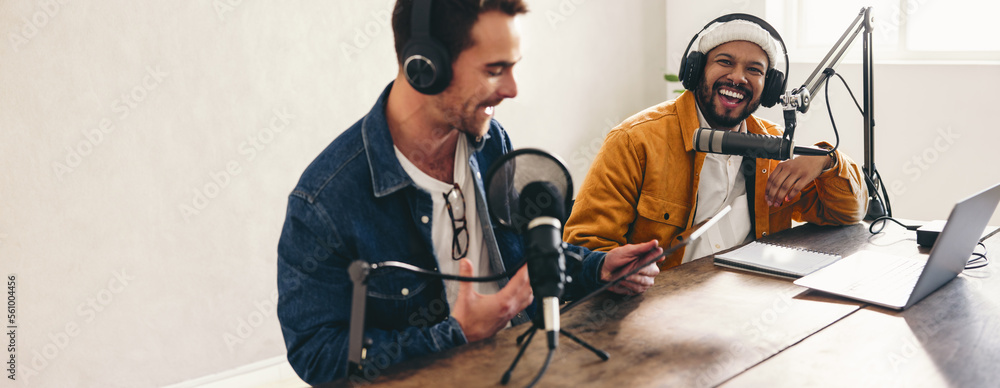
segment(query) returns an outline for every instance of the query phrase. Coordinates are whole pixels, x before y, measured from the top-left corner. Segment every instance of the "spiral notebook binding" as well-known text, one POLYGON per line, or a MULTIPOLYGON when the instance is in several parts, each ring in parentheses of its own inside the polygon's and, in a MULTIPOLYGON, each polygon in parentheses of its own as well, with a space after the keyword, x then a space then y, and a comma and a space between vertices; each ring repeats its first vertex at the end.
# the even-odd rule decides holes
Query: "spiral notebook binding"
POLYGON ((840 255, 804 248, 788 246, 769 242, 754 241, 731 251, 714 255, 713 261, 715 265, 745 270, 758 273, 788 278, 799 278, 823 267, 841 258, 840 255), (792 261, 788 261, 789 256, 782 256, 784 260, 777 258, 772 255, 765 255, 762 250, 769 247, 792 254, 805 255, 801 257, 794 257, 792 261))
POLYGON ((764 245, 768 245, 783 248, 812 253, 830 256, 836 257, 841 255, 839 255, 827 252, 819 251, 806 248, 790 246, 776 243, 761 241, 756 241, 752 242, 764 245))

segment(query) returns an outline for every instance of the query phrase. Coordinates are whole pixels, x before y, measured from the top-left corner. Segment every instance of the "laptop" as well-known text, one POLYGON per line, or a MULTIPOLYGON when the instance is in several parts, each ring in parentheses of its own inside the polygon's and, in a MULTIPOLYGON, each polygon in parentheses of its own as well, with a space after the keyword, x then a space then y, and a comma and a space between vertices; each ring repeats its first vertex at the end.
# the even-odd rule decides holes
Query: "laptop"
POLYGON ((1000 200, 1000 183, 956 203, 944 227, 926 260, 921 257, 907 257, 871 251, 861 251, 795 281, 794 284, 837 295, 897 310, 903 310, 915 304, 954 278, 964 270, 971 256, 1000 200))

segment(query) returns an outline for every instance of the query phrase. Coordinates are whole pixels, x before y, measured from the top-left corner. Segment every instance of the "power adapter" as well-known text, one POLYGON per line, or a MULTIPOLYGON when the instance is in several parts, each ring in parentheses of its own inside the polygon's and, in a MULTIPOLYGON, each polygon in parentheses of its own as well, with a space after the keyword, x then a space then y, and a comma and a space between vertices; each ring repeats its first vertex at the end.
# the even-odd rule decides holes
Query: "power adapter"
POLYGON ((925 247, 932 247, 947 222, 943 220, 934 220, 920 227, 916 231, 918 244, 925 247))

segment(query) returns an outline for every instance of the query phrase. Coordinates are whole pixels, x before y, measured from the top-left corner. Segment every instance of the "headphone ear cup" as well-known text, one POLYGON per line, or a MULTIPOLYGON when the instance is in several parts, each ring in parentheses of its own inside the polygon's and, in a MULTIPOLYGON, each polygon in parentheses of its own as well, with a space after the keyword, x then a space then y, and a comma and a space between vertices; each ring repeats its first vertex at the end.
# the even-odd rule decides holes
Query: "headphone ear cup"
POLYGON ((681 62, 681 70, 679 76, 685 89, 693 91, 697 88, 701 73, 705 65, 705 57, 703 53, 697 51, 693 51, 681 62))
POLYGON ((773 68, 771 68, 766 72, 765 83, 761 97, 761 105, 765 107, 773 107, 778 101, 783 91, 781 88, 784 83, 784 75, 780 72, 773 68))
POLYGON ((437 94, 447 88, 452 77, 451 70, 451 62, 445 48, 438 41, 431 39, 415 39, 410 41, 404 49, 404 73, 409 84, 420 93, 431 95, 437 94))

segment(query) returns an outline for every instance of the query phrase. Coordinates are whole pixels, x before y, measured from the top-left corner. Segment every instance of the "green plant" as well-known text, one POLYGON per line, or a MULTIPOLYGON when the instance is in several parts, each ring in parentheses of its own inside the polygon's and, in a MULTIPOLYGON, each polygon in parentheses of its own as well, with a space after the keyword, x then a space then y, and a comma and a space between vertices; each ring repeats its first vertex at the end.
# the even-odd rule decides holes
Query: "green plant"
MULTIPOLYGON (((670 82, 680 82, 679 76, 675 74, 664 74, 664 77, 665 81, 670 82)), ((686 90, 682 88, 683 89, 677 89, 673 90, 673 93, 680 94, 682 93, 686 90)))

